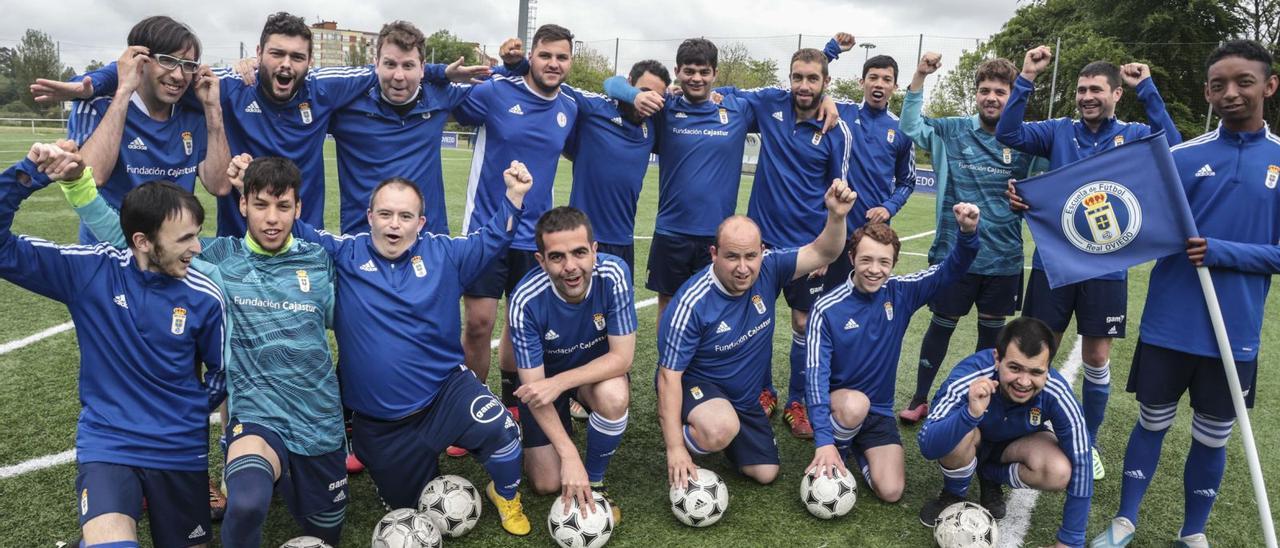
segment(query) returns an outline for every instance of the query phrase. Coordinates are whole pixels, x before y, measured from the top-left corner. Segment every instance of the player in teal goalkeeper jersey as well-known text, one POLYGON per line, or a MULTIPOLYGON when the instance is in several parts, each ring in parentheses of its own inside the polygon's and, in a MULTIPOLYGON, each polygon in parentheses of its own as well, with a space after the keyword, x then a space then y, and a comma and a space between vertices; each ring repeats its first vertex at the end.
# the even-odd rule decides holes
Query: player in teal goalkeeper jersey
POLYGON ((940 67, 941 55, 929 51, 921 58, 903 104, 900 127, 918 145, 929 148, 937 182, 937 234, 928 256, 930 264, 939 264, 956 244, 954 216, 947 213, 957 202, 976 203, 983 213, 982 249, 963 278, 937 294, 929 304, 933 315, 921 347, 915 395, 898 417, 909 424, 922 420, 927 413, 930 388, 940 365, 945 359, 950 339, 959 319, 976 305, 978 316, 978 336, 975 351, 992 347, 1006 319, 1018 309, 1024 263, 1021 218, 1011 210, 1004 194, 1009 178, 1024 178, 1038 165, 1037 158, 999 143, 993 133, 1018 72, 1012 63, 1001 58, 981 62, 974 78, 976 115, 934 118, 922 116, 924 79, 940 67))
MULTIPOLYGON (((291 161, 276 157, 262 158, 249 164, 247 155, 240 156, 234 169, 237 187, 243 189, 240 208, 248 223, 247 236, 205 239, 192 267, 213 279, 227 297, 227 385, 229 400, 225 477, 229 502, 222 529, 223 543, 229 546, 259 546, 273 490, 278 487, 292 514, 307 534, 337 544, 348 500, 342 410, 334 366, 325 331, 332 322, 334 301, 333 268, 328 253, 318 245, 292 239, 292 226, 301 211, 297 197, 302 175, 291 161), (240 183, 238 165, 248 164, 240 183)), ((122 247, 124 242, 117 215, 90 184, 64 186, 68 199, 97 238, 122 247)))

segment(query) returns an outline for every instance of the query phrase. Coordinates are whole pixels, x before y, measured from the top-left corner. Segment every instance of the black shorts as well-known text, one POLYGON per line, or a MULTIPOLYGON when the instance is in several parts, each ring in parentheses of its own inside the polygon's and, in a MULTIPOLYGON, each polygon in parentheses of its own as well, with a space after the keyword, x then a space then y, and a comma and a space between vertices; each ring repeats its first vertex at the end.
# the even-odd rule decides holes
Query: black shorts
POLYGON ((275 453, 280 465, 280 476, 275 485, 276 491, 281 494, 291 514, 298 523, 305 524, 306 517, 321 513, 332 512, 346 507, 349 496, 346 466, 346 452, 345 447, 320 455, 311 456, 290 452, 278 434, 264 426, 252 423, 244 423, 232 418, 227 425, 227 436, 229 444, 242 437, 253 435, 260 436, 275 453))
MULTIPOLYGON (((779 453, 770 421, 759 405, 750 405, 745 409, 734 406, 740 425, 740 429, 737 435, 723 451, 726 457, 737 467, 765 464, 779 465, 780 461, 779 453)), ((719 386, 709 381, 691 378, 685 374, 683 382, 681 421, 687 425, 688 415, 699 405, 716 398, 730 401, 719 386)))
POLYGON ((852 247, 848 241, 840 256, 827 267, 827 271, 823 277, 823 290, 837 288, 848 282, 853 271, 853 267, 849 254, 852 247))
MULTIPOLYGON (((1136 393, 1136 399, 1142 404, 1159 405, 1179 402, 1184 392, 1190 391, 1191 407, 1197 412, 1223 419, 1236 418, 1236 415, 1221 358, 1195 355, 1148 344, 1139 339, 1134 355, 1126 388, 1128 392, 1136 393)), ((1247 408, 1252 408, 1256 392, 1257 360, 1236 362, 1236 367, 1247 408)))
POLYGON ((997 465, 1003 463, 1003 454, 1010 445, 1028 436, 1035 435, 1040 432, 1049 431, 1047 426, 1042 425, 1040 428, 1021 437, 1000 441, 993 441, 981 440, 978 446, 976 458, 979 471, 986 464, 992 464, 997 465))
POLYGON ((975 304, 979 314, 1003 317, 1012 316, 1020 307, 1023 279, 1022 274, 1003 276, 995 276, 966 273, 961 279, 940 289, 929 303, 930 310, 935 314, 947 317, 958 318, 966 315, 975 304))
POLYGON ((674 295, 685 281, 711 262, 709 247, 714 244, 715 237, 658 234, 654 233, 648 261, 648 278, 645 287, 662 295, 674 295))
POLYGON ((635 272, 634 255, 634 245, 620 245, 597 242, 597 252, 613 255, 622 259, 627 265, 631 272, 635 272))
POLYGON ((78 462, 75 485, 80 526, 99 516, 110 513, 120 513, 133 518, 136 522, 140 519, 144 494, 147 500, 152 542, 157 546, 187 546, 211 542, 212 525, 208 495, 208 471, 186 471, 164 470, 100 462, 78 462))
POLYGON ((464 290, 464 295, 471 297, 483 297, 499 299, 505 295, 509 295, 524 275, 538 265, 533 251, 521 250, 512 248, 507 250, 506 254, 495 259, 485 268, 483 273, 474 279, 464 290))
POLYGON ((1119 338, 1125 338, 1127 303, 1127 280, 1108 280, 1092 279, 1051 289, 1044 270, 1032 269, 1026 291, 1023 315, 1043 320, 1054 332, 1064 332, 1075 312, 1078 334, 1083 336, 1119 338))
POLYGON ((872 448, 888 445, 902 445, 899 429, 893 417, 872 413, 868 413, 864 420, 858 433, 852 440, 852 448, 862 452, 872 448))

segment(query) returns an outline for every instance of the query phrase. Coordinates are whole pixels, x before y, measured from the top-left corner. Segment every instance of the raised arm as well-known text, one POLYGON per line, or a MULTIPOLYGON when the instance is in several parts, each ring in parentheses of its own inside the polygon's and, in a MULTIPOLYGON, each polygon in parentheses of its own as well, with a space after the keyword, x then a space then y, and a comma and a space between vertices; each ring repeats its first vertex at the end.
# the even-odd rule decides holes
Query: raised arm
POLYGON ((814 241, 800 248, 797 253, 795 271, 791 279, 801 278, 818 269, 827 266, 839 257, 844 248, 847 228, 846 217, 857 197, 857 193, 850 189, 845 181, 836 178, 829 187, 824 198, 827 211, 827 219, 823 230, 814 241))
POLYGON ((70 303, 84 286, 79 276, 88 269, 88 261, 100 261, 94 257, 104 254, 114 254, 119 258, 119 252, 76 246, 61 247, 45 241, 20 237, 11 232, 13 219, 22 201, 54 180, 83 180, 92 185, 92 171, 85 168, 72 142, 64 141, 58 145, 34 143, 24 159, 0 174, 0 277, 33 292, 64 303, 70 303))
POLYGON ((500 254, 505 252, 513 239, 519 217, 523 212, 523 199, 533 184, 533 178, 523 163, 514 160, 508 169, 502 173, 507 188, 506 197, 500 208, 485 226, 474 232, 463 237, 449 239, 451 255, 463 283, 468 284, 477 276, 483 273, 484 268, 500 254))
POLYGON ((922 112, 924 100, 923 87, 926 78, 937 71, 941 65, 941 54, 934 52, 927 52, 921 57, 912 81, 907 90, 900 115, 900 130, 920 146, 927 149, 932 149, 934 135, 934 131, 929 119, 925 118, 922 112))
POLYGON ((613 76, 604 81, 603 88, 606 95, 619 101, 633 104, 641 116, 650 116, 659 111, 665 106, 666 97, 654 91, 643 91, 631 85, 625 77, 619 76, 613 76))
POLYGON ((825 45, 823 51, 829 61, 834 61, 838 59, 840 54, 851 50, 856 44, 855 38, 852 34, 845 32, 839 32, 830 40, 825 45))
POLYGON ((204 157, 199 164, 198 169, 199 178, 206 189, 214 196, 223 196, 228 195, 232 187, 226 172, 232 158, 224 129, 221 104, 220 81, 207 65, 202 65, 192 85, 203 109, 207 135, 204 157))
POLYGON ((996 137, 999 142, 1021 151, 1039 156, 1048 156, 1052 142, 1052 129, 1049 121, 1030 123, 1024 122, 1029 97, 1033 93, 1035 77, 1047 67, 1053 57, 1049 46, 1039 46, 1026 53, 1021 73, 1015 80, 1010 96, 996 126, 996 137))
POLYGON ((1134 88, 1140 101, 1143 103, 1148 122, 1153 132, 1165 131, 1167 142, 1171 146, 1181 143, 1183 139, 1173 120, 1167 111, 1166 106, 1154 83, 1148 65, 1141 63, 1130 63, 1121 67, 1121 74, 1124 82, 1134 88))
POLYGON ((952 210, 958 225, 958 233, 957 244, 942 262, 919 273, 900 277, 901 282, 900 286, 906 308, 913 311, 924 305, 942 288, 960 279, 967 272, 978 252, 980 245, 978 230, 980 213, 976 205, 964 202, 955 205, 952 210))
MULTIPOLYGON (((117 161, 128 109, 133 95, 140 85, 147 65, 153 62, 146 47, 139 46, 128 46, 118 60, 119 70, 123 76, 105 113, 98 117, 95 125, 82 118, 78 121, 72 138, 81 145, 80 153, 86 165, 94 167, 95 183, 100 186, 105 184, 112 174, 117 161)), ((84 105, 86 116, 94 115, 92 105, 84 105)))

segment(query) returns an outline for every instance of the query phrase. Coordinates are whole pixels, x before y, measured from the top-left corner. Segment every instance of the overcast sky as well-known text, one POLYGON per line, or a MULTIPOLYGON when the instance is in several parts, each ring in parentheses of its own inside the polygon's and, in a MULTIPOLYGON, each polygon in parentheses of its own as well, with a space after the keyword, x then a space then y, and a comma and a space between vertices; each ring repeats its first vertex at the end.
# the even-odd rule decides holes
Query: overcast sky
MULTIPOLYGON (((945 63, 1000 29, 1017 7, 1015 0, 954 0, 853 2, 846 0, 741 0, 736 2, 697 0, 652 0, 626 3, 582 0, 544 0, 538 3, 536 23, 554 22, 570 28, 580 40, 613 58, 614 38, 621 38, 618 56, 622 72, 635 60, 652 57, 671 64, 679 39, 700 35, 715 39, 721 47, 739 37, 755 56, 783 59, 796 49, 798 33, 804 47, 821 47, 826 38, 838 31, 852 32, 861 42, 877 44, 871 54, 885 53, 896 57, 907 75, 913 68, 920 34, 925 34, 924 49, 942 51, 945 63)), ((193 27, 205 46, 204 61, 213 63, 235 59, 242 40, 251 54, 266 15, 271 11, 285 10, 304 17, 309 24, 320 19, 336 21, 340 28, 377 31, 382 23, 396 19, 409 19, 429 34, 444 27, 465 40, 489 44, 491 48, 516 32, 518 0, 421 0, 381 1, 222 0, 166 3, 131 0, 5 0, 5 16, 0 19, 0 46, 14 47, 28 27, 43 30, 62 43, 63 61, 79 70, 91 59, 112 60, 120 55, 129 28, 144 16, 167 14, 193 27)), ((866 50, 853 51, 857 60, 833 65, 833 77, 855 73, 866 50)))

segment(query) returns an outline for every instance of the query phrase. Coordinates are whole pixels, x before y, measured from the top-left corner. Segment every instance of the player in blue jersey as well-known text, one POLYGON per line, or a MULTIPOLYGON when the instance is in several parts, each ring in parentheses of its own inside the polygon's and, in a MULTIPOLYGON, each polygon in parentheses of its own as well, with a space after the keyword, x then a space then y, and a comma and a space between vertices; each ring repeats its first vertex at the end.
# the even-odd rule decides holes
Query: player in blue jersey
MULTIPOLYGON (((170 180, 193 192, 197 174, 207 190, 215 196, 226 194, 230 188, 225 172, 230 156, 223 125, 218 82, 209 67, 199 64, 201 49, 199 40, 187 26, 166 16, 153 16, 140 21, 129 31, 128 46, 119 61, 123 76, 114 96, 75 102, 68 126, 69 137, 81 145, 80 153, 88 165, 94 166, 95 180, 108 204, 118 209, 125 193, 144 182, 157 179, 170 180), (178 102, 189 87, 195 90, 201 109, 197 110, 178 102)), ((82 243, 97 243, 83 226, 80 238, 82 243)))
POLYGON ((849 261, 854 271, 841 286, 828 288, 814 306, 807 334, 807 390, 805 397, 814 423, 815 454, 808 471, 826 472, 833 467, 847 474, 844 460, 853 456, 866 482, 882 500, 892 503, 900 499, 905 485, 905 464, 902 443, 892 415, 896 376, 903 338, 914 313, 946 286, 963 277, 979 250, 978 222, 981 213, 975 205, 961 202, 951 208, 958 230, 957 243, 943 262, 918 273, 891 277, 901 246, 896 233, 886 223, 870 223, 856 229, 850 239, 849 261))
POLYGON ((141 515, 144 492, 149 503, 151 541, 157 546, 197 546, 212 540, 207 493, 208 415, 224 398, 221 364, 225 342, 223 296, 211 279, 187 267, 201 248, 198 236, 204 211, 194 196, 170 182, 148 182, 127 193, 122 203, 121 224, 130 248, 122 251, 109 246, 59 246, 43 240, 14 235, 10 229, 20 202, 55 179, 93 184, 92 169, 84 167, 73 142, 33 145, 26 158, 0 175, 0 276, 16 285, 66 304, 75 324, 81 359, 78 384, 81 407, 76 435, 76 501, 83 542, 87 546, 138 547, 136 524, 141 515), (207 368, 202 380, 201 363, 207 368))
POLYGON ((1083 547, 1093 488, 1090 447, 1082 411, 1068 381, 1050 367, 1057 348, 1055 334, 1040 320, 1024 316, 1011 321, 1000 333, 993 349, 981 350, 957 364, 934 397, 934 404, 917 437, 923 457, 937 462, 943 473, 943 489, 937 498, 928 500, 918 513, 922 524, 933 528, 941 512, 950 505, 964 500, 974 475, 994 482, 994 488, 982 487, 981 502, 997 519, 1006 514, 1001 485, 1047 491, 1064 491, 1063 518, 1056 535, 1056 547, 1083 547))
MULTIPOLYGON (((1120 67, 1104 61, 1093 62, 1081 69, 1077 80, 1076 104, 1080 120, 1065 117, 1035 122, 1023 122, 1036 76, 1050 65, 1052 53, 1046 45, 1027 51, 1022 68, 996 128, 996 140, 1019 151, 1048 158, 1051 170, 1155 132, 1164 131, 1170 145, 1181 143, 1181 136, 1166 110, 1146 65, 1134 62, 1120 67), (1145 109, 1150 126, 1115 119, 1115 107, 1123 94, 1122 83, 1134 88, 1145 109)), ((1061 337, 1074 313, 1080 337, 1085 376, 1082 399, 1091 440, 1094 444, 1094 478, 1099 481, 1106 475, 1097 444, 1097 432, 1103 420, 1110 391, 1109 357, 1113 339, 1125 337, 1127 306, 1126 272, 1121 271, 1051 290, 1038 251, 1034 255, 1024 301, 1024 314, 1043 320, 1061 337)), ((1012 199, 1017 200, 1010 181, 1008 188, 1012 199)))
MULTIPOLYGON (((488 377, 491 353, 490 340, 496 319, 498 301, 504 294, 509 297, 517 282, 536 265, 533 227, 538 217, 551 207, 554 182, 560 156, 578 115, 576 100, 560 91, 561 85, 572 67, 573 33, 558 25, 548 24, 540 27, 533 36, 527 77, 497 76, 475 87, 453 113, 460 123, 479 126, 469 181, 462 231, 467 233, 482 225, 502 208, 503 172, 513 160, 524 161, 537 186, 531 191, 510 249, 467 286, 464 297, 466 316, 464 343, 467 365, 482 380, 488 377)), ((499 346, 503 404, 513 409, 517 402, 513 392, 518 379, 508 328, 504 324, 499 346)))
POLYGON ((835 261, 844 245, 846 218, 857 196, 843 181, 836 180, 823 195, 827 211, 825 228, 814 241, 798 249, 765 251, 757 224, 746 216, 732 216, 721 223, 711 249, 713 262, 680 286, 673 303, 660 318, 657 374, 658 414, 665 444, 669 479, 672 487, 682 487, 697 474, 690 453, 701 455, 723 450, 741 473, 764 485, 777 479, 780 461, 769 418, 759 403, 760 381, 771 367, 774 308, 777 297, 785 285, 835 261))
POLYGON ((955 244, 952 217, 946 213, 954 204, 963 201, 977 204, 983 213, 982 249, 964 278, 940 292, 930 304, 932 316, 920 349, 915 394, 898 416, 903 422, 916 423, 927 415, 929 394, 938 369, 945 360, 950 340, 959 319, 976 305, 978 316, 976 350, 991 348, 1006 318, 1017 311, 1022 288, 1023 266, 1022 221, 1010 208, 1004 193, 1009 178, 1026 178, 1037 162, 1035 157, 1000 144, 995 137, 995 129, 1018 72, 1008 59, 987 59, 978 66, 974 80, 976 115, 934 118, 922 115, 924 80, 941 66, 941 55, 929 51, 922 56, 903 103, 900 129, 919 145, 929 150, 937 177, 937 233, 929 253, 929 264, 938 264, 955 244))
MULTIPOLYGON (((630 384, 628 379, 635 348, 636 316, 630 270, 620 258, 598 252, 590 221, 582 211, 564 205, 546 212, 535 226, 538 267, 528 273, 513 292, 508 317, 521 385, 515 393, 520 399, 525 467, 536 493, 547 494, 560 491, 566 504, 576 498, 582 508, 590 508, 591 490, 609 497, 604 481, 605 472, 627 426, 630 384), (591 410, 588 421, 585 465, 569 435, 573 429, 568 407, 571 396, 591 410)), ((612 504, 615 522, 622 514, 616 504, 612 504)))
POLYGON ((1126 545, 1133 539, 1140 505, 1157 467, 1165 434, 1173 423, 1181 394, 1190 391, 1192 441, 1183 472, 1185 515, 1176 546, 1195 548, 1209 546, 1204 530, 1225 470, 1226 448, 1236 417, 1221 359, 1194 267, 1208 266, 1219 300, 1245 400, 1250 407, 1255 399, 1260 332, 1272 274, 1280 272, 1280 201, 1275 190, 1280 179, 1280 138, 1272 133, 1264 117, 1264 102, 1276 93, 1280 80, 1273 71, 1273 56, 1262 46, 1252 41, 1229 41, 1208 56, 1205 96, 1222 122, 1217 129, 1173 148, 1173 157, 1200 235, 1188 241, 1187 256, 1174 255, 1160 259, 1152 271, 1127 390, 1136 393, 1141 412, 1126 449, 1119 510, 1109 527, 1092 542, 1101 548, 1126 545))
POLYGON ((479 276, 506 251, 520 222, 523 198, 535 182, 522 164, 513 161, 503 175, 507 191, 494 217, 465 237, 424 234, 423 199, 415 183, 401 178, 388 179, 373 190, 368 214, 371 232, 339 237, 297 221, 293 235, 322 245, 333 259, 337 277, 334 331, 339 349, 339 376, 344 406, 353 410, 353 447, 361 456, 384 504, 394 508, 413 507, 426 484, 439 474, 439 455, 451 444, 466 449, 483 465, 492 479, 485 492, 497 508, 504 529, 515 535, 527 535, 531 529, 519 497, 521 450, 518 427, 513 417, 464 364, 458 302, 466 285, 479 276))

